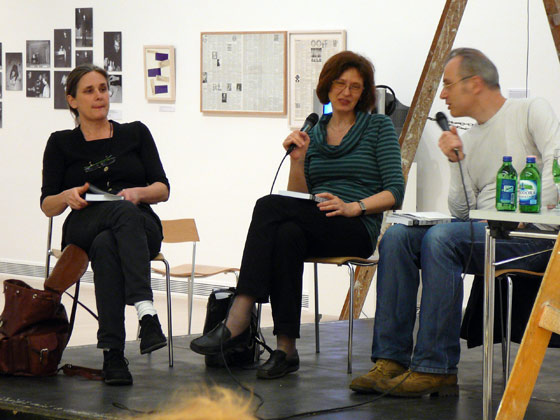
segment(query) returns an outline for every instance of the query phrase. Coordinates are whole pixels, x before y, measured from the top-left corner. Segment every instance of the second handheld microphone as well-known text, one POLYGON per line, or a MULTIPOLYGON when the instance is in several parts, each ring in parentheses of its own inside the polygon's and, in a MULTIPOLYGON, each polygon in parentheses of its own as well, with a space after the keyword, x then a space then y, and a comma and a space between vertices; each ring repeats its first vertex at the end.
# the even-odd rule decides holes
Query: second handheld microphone
MULTIPOLYGON (((315 113, 311 113, 306 119, 300 131, 303 132, 307 133, 315 126, 319 119, 318 115, 315 113)), ((286 156, 288 155, 296 148, 296 144, 292 143, 288 148, 286 152, 286 156)))
MULTIPOLYGON (((443 131, 450 131, 448 120, 446 116, 443 112, 439 112, 437 113, 436 114, 436 121, 437 123, 443 131)), ((459 152, 458 148, 452 148, 455 154, 459 159, 459 152)))
POLYGON ((436 121, 437 123, 443 131, 450 131, 450 130, 447 117, 446 116, 443 112, 437 112, 436 115, 436 121))

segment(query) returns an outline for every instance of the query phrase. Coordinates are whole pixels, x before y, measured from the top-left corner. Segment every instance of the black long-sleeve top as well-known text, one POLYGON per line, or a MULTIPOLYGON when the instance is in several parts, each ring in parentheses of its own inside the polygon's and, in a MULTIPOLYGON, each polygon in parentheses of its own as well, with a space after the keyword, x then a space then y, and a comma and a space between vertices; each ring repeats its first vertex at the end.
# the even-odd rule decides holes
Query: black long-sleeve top
POLYGON ((86 181, 101 189, 115 194, 124 188, 144 187, 155 182, 163 182, 169 189, 169 183, 164 170, 153 138, 148 128, 141 122, 122 124, 111 121, 113 125, 113 138, 86 141, 79 127, 72 130, 65 130, 52 133, 48 141, 44 152, 41 196, 40 200, 41 204, 47 196, 55 195, 65 190, 83 185, 86 181))

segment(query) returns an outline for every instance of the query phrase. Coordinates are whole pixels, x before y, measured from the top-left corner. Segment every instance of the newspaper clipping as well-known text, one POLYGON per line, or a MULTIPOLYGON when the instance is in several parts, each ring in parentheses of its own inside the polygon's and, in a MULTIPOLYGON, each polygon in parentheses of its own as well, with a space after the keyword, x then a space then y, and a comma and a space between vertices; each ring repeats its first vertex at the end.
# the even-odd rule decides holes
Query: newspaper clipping
POLYGON ((324 64, 331 56, 346 49, 346 40, 345 31, 333 31, 331 32, 316 32, 312 33, 306 32, 293 32, 289 33, 290 43, 290 69, 289 73, 290 81, 290 112, 289 125, 293 128, 298 128, 303 124, 308 114, 314 111, 314 101, 316 101, 315 89, 318 83, 319 75, 324 64))
POLYGON ((286 110, 285 94, 286 90, 285 82, 286 64, 286 33, 252 33, 202 33, 201 38, 201 112, 210 112, 276 113, 285 114, 286 110))

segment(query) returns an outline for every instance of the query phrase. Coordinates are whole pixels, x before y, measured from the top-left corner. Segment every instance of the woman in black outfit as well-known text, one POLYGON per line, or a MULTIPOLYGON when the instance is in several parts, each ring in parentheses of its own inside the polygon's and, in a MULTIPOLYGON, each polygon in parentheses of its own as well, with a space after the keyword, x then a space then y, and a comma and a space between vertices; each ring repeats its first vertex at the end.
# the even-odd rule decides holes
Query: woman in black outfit
POLYGON ((108 75, 104 70, 94 65, 87 64, 76 67, 68 76, 66 90, 68 105, 76 120, 77 128, 52 133, 46 146, 43 159, 43 179, 41 199, 41 210, 50 217, 62 214, 68 206, 72 210, 64 222, 62 246, 72 243, 88 252, 94 274, 96 300, 99 318, 98 347, 104 350, 103 374, 105 382, 111 385, 131 385, 132 379, 124 353, 125 332, 124 317, 125 305, 134 305, 138 313, 140 325, 140 352, 144 354, 164 347, 167 343, 154 308, 150 277, 150 261, 160 250, 162 235, 161 222, 149 205, 168 200, 169 186, 156 146, 148 128, 140 122, 121 124, 108 120, 109 102, 108 75), (86 202, 83 196, 91 185, 122 197, 119 201, 86 202))

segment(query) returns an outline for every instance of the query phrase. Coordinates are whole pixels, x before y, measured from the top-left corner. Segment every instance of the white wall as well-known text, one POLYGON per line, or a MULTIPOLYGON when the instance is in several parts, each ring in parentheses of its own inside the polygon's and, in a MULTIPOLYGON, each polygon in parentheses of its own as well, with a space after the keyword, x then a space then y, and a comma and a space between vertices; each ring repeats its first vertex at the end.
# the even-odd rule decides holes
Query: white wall
MULTIPOLYGON (((198 253, 200 262, 238 266, 254 201, 267 192, 283 152, 280 143, 288 133, 287 118, 204 116, 199 111, 200 31, 303 30, 346 29, 348 48, 369 56, 376 66, 376 81, 392 86, 401 102, 410 104, 445 1, 441 0, 417 1, 413 0, 283 1, 218 0, 207 2, 168 0, 151 1, 141 0, 91 0, 78 6, 94 8, 94 61, 101 64, 104 31, 123 31, 123 103, 112 106, 122 111, 124 121, 141 120, 149 126, 155 138, 171 184, 171 200, 155 207, 161 218, 193 217, 197 219, 202 240, 198 253), (142 80, 142 47, 149 44, 172 44, 176 46, 177 78, 177 99, 174 113, 159 112, 159 105, 145 102, 142 80)), ((39 208, 42 151, 51 131, 73 127, 69 112, 53 109, 53 99, 25 98, 25 91, 13 92, 3 90, 3 127, 0 131, 0 198, 0 214, 4 217, 0 227, 0 260, 39 263, 43 261, 46 220, 39 208)), ((454 45, 479 47, 494 60, 500 71, 503 89, 525 87, 526 0, 470 0, 454 45)), ((0 39, 4 52, 25 52, 25 40, 53 39, 53 29, 74 28, 75 0, 0 2, 0 39)), ((529 60, 529 85, 531 94, 545 97, 560 110, 560 69, 541 1, 530 2, 531 48, 529 60)), ((447 163, 437 149, 438 128, 429 121, 418 150, 418 209, 446 210, 447 163)), ((321 310, 325 313, 338 314, 347 286, 344 273, 336 270, 322 287, 321 310)), ((287 165, 276 182, 279 188, 287 183, 287 165)), ((436 99, 431 115, 445 107, 436 99)), ((371 317, 373 304, 371 295, 365 310, 371 317)), ((305 288, 311 291, 310 273, 306 273, 305 288)), ((178 253, 168 252, 172 261, 181 257, 178 253)), ((5 63, 1 75, 5 80, 5 63)))

